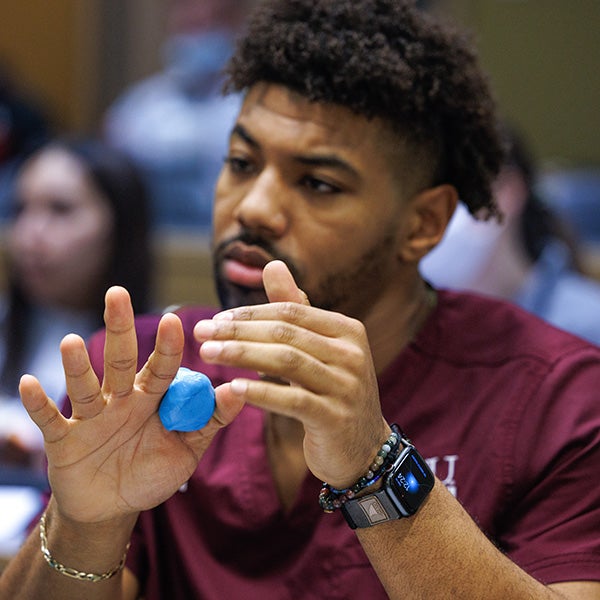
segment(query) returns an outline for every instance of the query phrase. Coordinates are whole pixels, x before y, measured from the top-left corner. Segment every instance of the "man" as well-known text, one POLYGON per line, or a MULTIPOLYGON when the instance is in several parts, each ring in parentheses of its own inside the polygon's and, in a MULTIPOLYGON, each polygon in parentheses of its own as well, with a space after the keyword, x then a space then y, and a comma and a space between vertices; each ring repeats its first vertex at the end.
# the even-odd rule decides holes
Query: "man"
POLYGON ((599 350, 500 302, 430 289, 418 276, 418 261, 439 241, 460 194, 471 210, 495 214, 488 187, 501 161, 489 92, 472 55, 460 38, 434 25, 407 2, 376 0, 277 0, 259 5, 230 67, 231 86, 247 91, 215 195, 214 246, 217 283, 225 312, 190 309, 158 319, 146 317, 135 322, 125 290, 113 287, 106 297, 107 334, 90 342, 90 361, 102 377, 100 385, 80 338, 66 337, 62 346, 73 419, 63 418, 31 375, 21 380, 23 402, 45 435, 52 495, 46 514, 2 579, 4 597, 132 598, 599 598, 598 505, 599 412, 593 396, 599 383, 599 350), (156 412, 179 364, 206 372, 217 386, 215 414, 206 427, 189 433, 165 430, 156 412), (416 444, 412 447, 392 423, 400 424, 416 444))

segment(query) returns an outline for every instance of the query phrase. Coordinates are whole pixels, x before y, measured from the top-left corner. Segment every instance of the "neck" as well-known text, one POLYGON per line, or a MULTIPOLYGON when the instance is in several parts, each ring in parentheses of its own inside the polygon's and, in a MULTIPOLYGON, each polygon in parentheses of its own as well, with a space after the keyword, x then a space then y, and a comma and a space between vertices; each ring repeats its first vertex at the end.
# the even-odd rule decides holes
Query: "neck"
POLYGON ((414 339, 425 323, 436 303, 436 293, 419 277, 414 278, 411 284, 407 286, 406 282, 397 285, 396 293, 387 294, 380 299, 364 321, 371 347, 376 373, 380 374, 396 357, 400 351, 408 345, 414 339))

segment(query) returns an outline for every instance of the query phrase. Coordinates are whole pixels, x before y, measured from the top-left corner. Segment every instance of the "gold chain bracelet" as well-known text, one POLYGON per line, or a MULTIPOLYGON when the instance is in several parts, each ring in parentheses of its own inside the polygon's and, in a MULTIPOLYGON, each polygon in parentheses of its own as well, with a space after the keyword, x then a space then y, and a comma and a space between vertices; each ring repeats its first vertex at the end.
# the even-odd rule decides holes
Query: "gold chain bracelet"
POLYGON ((83 572, 66 566, 60 563, 53 558, 47 546, 46 523, 46 514, 45 511, 40 520, 39 526, 40 530, 41 551, 45 560, 50 567, 57 571, 62 575, 81 581, 85 581, 94 583, 103 581, 111 578, 123 569, 130 544, 128 543, 124 553, 118 565, 109 571, 101 574, 89 573, 83 572))

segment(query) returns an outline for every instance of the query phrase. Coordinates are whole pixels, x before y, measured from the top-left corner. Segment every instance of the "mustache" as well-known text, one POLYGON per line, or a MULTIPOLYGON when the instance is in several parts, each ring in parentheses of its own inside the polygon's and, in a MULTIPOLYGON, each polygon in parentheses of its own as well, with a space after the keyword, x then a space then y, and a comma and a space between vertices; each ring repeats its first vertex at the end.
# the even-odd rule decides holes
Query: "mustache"
POLYGON ((239 242, 249 246, 254 246, 261 249, 274 258, 285 260, 280 254, 271 242, 267 240, 263 237, 252 232, 247 231, 243 231, 238 234, 224 240, 215 246, 214 252, 215 258, 221 257, 225 254, 227 249, 231 244, 239 242))
POLYGON ((253 246, 262 250, 270 256, 274 260, 280 260, 284 262, 290 271, 296 282, 299 283, 302 275, 300 270, 295 263, 289 256, 282 252, 269 240, 257 233, 243 229, 241 232, 222 241, 214 247, 213 256, 213 263, 216 268, 227 252, 227 248, 234 243, 242 243, 248 246, 253 246))

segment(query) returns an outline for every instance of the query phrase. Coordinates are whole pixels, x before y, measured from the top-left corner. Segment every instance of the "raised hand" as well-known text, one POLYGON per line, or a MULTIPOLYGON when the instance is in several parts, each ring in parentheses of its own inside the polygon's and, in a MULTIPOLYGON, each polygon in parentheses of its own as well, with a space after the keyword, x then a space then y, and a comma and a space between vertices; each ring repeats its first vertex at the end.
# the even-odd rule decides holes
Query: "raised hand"
POLYGON ((361 323, 346 316, 312 307, 282 262, 274 261, 265 267, 263 278, 270 304, 237 308, 220 313, 212 320, 199 322, 195 329, 196 338, 202 342, 201 355, 204 361, 253 369, 270 376, 262 381, 238 379, 217 388, 217 397, 223 400, 237 398, 270 411, 302 421, 305 430, 304 452, 307 465, 316 477, 340 487, 351 484, 364 473, 390 431, 382 416, 376 378, 366 333, 361 323), (268 379, 290 382, 291 386, 283 386, 268 379))
POLYGON ((52 493, 63 515, 82 522, 96 522, 134 513, 155 506, 168 498, 189 478, 213 436, 220 427, 231 421, 243 404, 239 399, 218 405, 208 425, 200 431, 184 433, 167 431, 161 424, 157 411, 161 399, 180 366, 184 341, 181 323, 174 314, 166 314, 160 322, 154 351, 140 372, 136 374, 137 346, 133 312, 128 294, 124 288, 114 287, 107 292, 105 313, 106 331, 104 378, 101 384, 93 371, 83 340, 75 335, 66 336, 61 345, 68 394, 72 405, 72 418, 65 418, 34 377, 27 375, 22 378, 20 389, 23 404, 44 435, 52 493))

